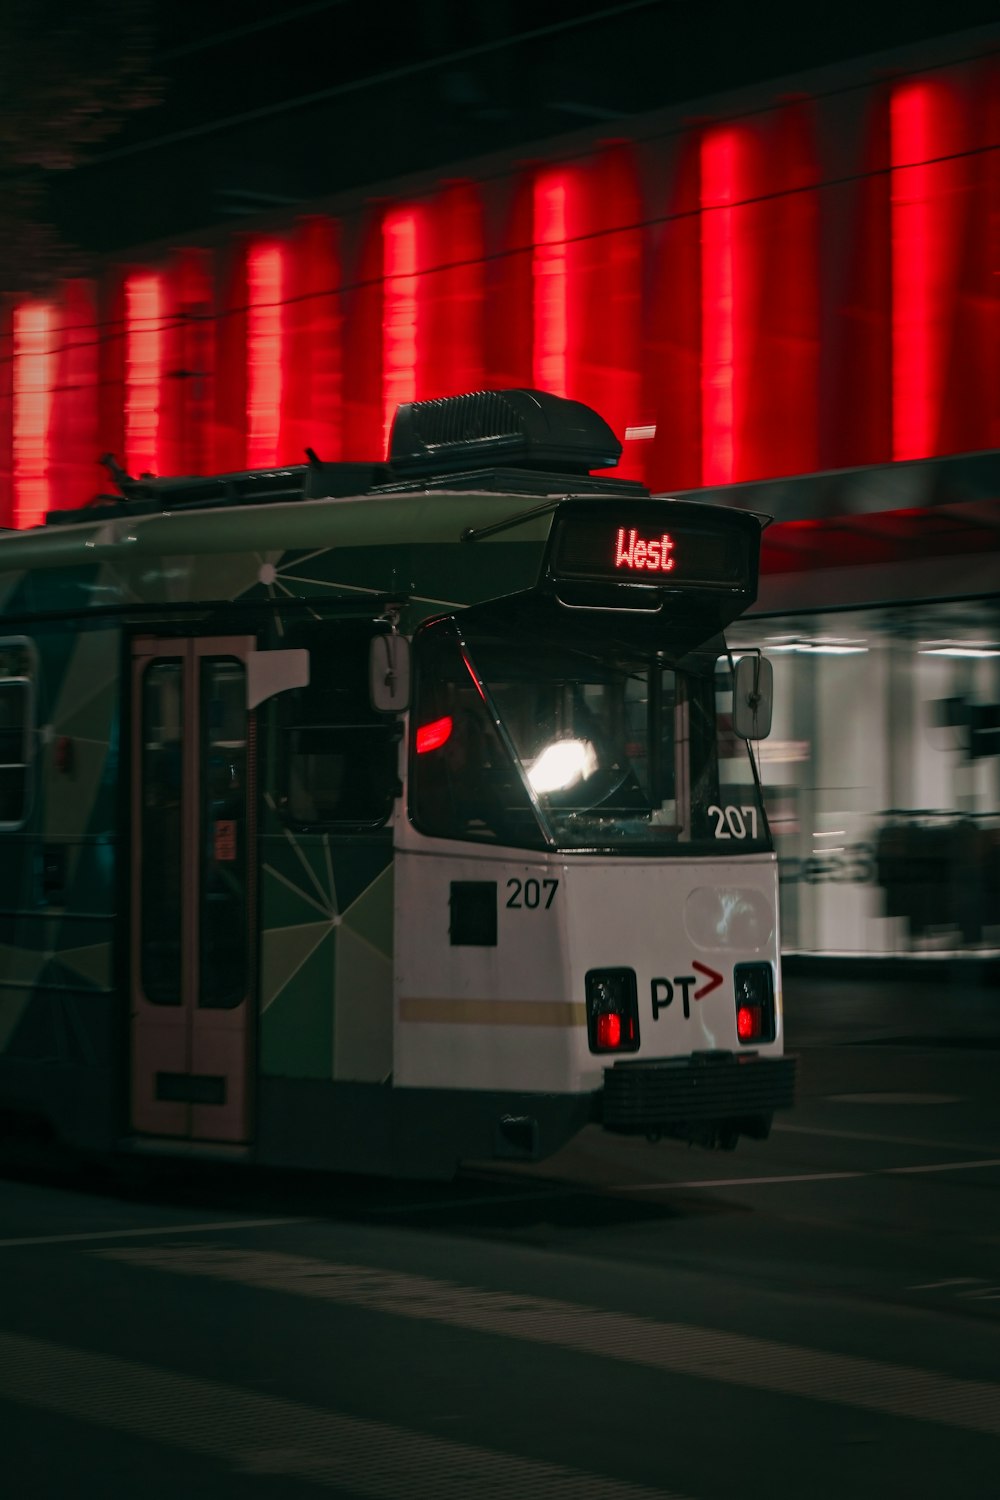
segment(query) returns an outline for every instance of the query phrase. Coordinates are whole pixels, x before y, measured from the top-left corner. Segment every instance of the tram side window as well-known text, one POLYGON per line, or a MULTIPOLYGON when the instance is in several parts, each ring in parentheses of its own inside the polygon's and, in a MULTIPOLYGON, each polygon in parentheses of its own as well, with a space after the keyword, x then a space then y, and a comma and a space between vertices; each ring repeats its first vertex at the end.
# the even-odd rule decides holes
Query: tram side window
POLYGON ((309 645, 312 679, 307 687, 281 695, 281 736, 279 804, 287 821, 299 828, 333 828, 348 832, 381 827, 390 815, 397 790, 397 723, 373 710, 369 701, 368 660, 371 627, 350 622, 336 626, 318 625, 294 644, 309 645))
POLYGON ((15 825, 23 822, 27 813, 29 747, 31 723, 31 704, 30 683, 24 678, 0 680, 0 825, 15 825))

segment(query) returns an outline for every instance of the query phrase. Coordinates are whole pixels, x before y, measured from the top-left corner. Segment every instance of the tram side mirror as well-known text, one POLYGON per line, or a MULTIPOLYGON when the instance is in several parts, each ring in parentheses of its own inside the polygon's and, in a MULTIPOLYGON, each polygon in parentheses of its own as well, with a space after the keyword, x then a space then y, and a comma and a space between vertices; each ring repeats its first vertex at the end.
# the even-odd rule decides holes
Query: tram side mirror
POLYGON ((371 641, 369 661, 369 685, 371 706, 377 711, 387 713, 403 712, 408 708, 410 692, 410 651, 408 639, 394 632, 384 632, 374 636, 371 641))
POLYGON ((246 658, 246 686, 248 710, 253 709, 261 703, 280 692, 299 687, 308 686, 310 678, 310 664, 309 651, 303 647, 275 650, 251 651, 246 658))
POLYGON ((734 734, 746 740, 762 739, 768 736, 771 728, 773 696, 773 670, 770 661, 758 654, 742 656, 734 666, 732 724, 734 734))

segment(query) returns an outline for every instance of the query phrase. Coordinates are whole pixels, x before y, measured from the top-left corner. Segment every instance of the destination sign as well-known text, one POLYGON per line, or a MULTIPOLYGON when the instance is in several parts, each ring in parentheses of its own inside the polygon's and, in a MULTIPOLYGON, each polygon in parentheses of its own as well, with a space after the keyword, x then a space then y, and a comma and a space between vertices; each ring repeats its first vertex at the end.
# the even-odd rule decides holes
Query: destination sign
POLYGON ((750 536, 744 516, 738 513, 699 515, 695 506, 677 504, 675 515, 663 504, 622 515, 622 507, 600 515, 577 513, 558 518, 549 567, 550 576, 561 579, 637 583, 670 588, 693 587, 749 589, 755 580, 750 536))
POLYGON ((615 569, 657 571, 668 572, 674 570, 677 561, 673 554, 676 544, 669 534, 663 533, 661 537, 649 539, 641 538, 635 527, 628 530, 619 526, 615 548, 615 569))

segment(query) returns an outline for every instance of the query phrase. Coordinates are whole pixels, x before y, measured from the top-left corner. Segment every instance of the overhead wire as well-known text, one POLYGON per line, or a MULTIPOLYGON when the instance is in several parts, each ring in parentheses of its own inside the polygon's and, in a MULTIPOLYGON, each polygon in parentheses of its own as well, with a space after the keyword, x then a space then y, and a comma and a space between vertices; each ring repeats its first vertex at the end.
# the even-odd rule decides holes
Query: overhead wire
MULTIPOLYGON (((644 231, 700 217, 706 213, 737 210, 865 182, 909 168, 890 165, 727 201, 724 205, 704 205, 598 228, 565 238, 558 243, 567 246, 598 241, 613 235, 644 231)), ((258 311, 292 306, 319 299, 349 295, 382 285, 394 277, 382 274, 363 277, 269 301, 246 302, 205 312, 181 312, 155 322, 141 322, 142 332, 155 332, 216 322, 258 311)), ((443 262, 421 268, 415 276, 431 276, 493 263, 531 253, 536 247, 532 241, 495 250, 476 257, 443 262)), ((89 340, 76 340, 45 349, 46 356, 100 346, 125 336, 129 325, 122 316, 71 327, 92 330, 99 336, 89 340)), ((930 167, 1000 152, 1000 141, 934 157, 913 165, 930 167)), ((12 352, 0 355, 0 366, 10 364, 19 356, 12 352)), ((45 304, 45 297, 26 297, 21 305, 45 304)), ((0 342, 13 343, 13 332, 0 330, 0 342)), ((144 268, 146 274, 156 274, 154 269, 144 268)), ((73 331, 62 327, 57 333, 73 331)))

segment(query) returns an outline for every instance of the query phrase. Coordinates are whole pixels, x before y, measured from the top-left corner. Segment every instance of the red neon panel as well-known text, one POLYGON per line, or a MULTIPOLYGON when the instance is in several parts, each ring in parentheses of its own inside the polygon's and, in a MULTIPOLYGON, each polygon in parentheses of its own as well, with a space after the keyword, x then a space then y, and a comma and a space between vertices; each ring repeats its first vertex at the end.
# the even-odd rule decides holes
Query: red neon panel
POLYGON ((387 454, 389 435, 397 405, 417 399, 418 328, 419 308, 419 259, 420 217, 415 209, 400 209, 387 214, 383 221, 383 298, 382 331, 383 452, 387 454))
POLYGON ((702 421, 702 483, 707 486, 732 482, 736 476, 736 306, 737 290, 735 202, 739 199, 739 133, 729 129, 712 131, 703 138, 701 151, 702 339, 701 411, 702 421))
POLYGON ((417 755, 441 748, 450 738, 453 728, 453 720, 451 716, 445 716, 418 728, 416 732, 415 745, 417 755))
POLYGON ((621 143, 604 146, 584 164, 539 178, 536 187, 536 235, 534 288, 536 303, 534 354, 540 376, 547 362, 555 378, 562 377, 564 393, 593 407, 608 421, 624 449, 616 474, 642 479, 645 471, 648 419, 641 402, 640 356, 642 245, 638 194, 631 148, 621 143), (561 235, 563 242, 552 244, 544 238, 561 235))
POLYGON ((55 357, 51 347, 55 312, 50 304, 28 303, 15 308, 13 330, 13 523, 17 528, 40 524, 50 507, 49 465, 50 451, 49 437, 55 357))
POLYGON ((12 472, 13 444, 13 305, 0 298, 0 525, 9 527, 13 525, 13 476, 12 472))
POLYGON ((893 459, 918 459, 937 453, 945 381, 949 378, 948 349, 955 304, 964 160, 954 158, 955 138, 952 99, 944 86, 936 82, 915 81, 894 89, 890 105, 891 162, 893 459))
POLYGON ((246 263, 247 292, 246 405, 246 461, 249 468, 265 467, 278 463, 283 375, 283 326, 282 307, 284 272, 284 254, 281 246, 271 243, 258 243, 249 247, 246 263))
POLYGON ((624 447, 616 472, 622 478, 646 480, 653 416, 644 399, 642 384, 643 283, 644 237, 639 225, 643 218, 632 148, 625 142, 605 147, 592 167, 588 187, 588 239, 582 244, 581 309, 586 331, 578 395, 602 413, 624 447))
POLYGON ((823 306, 818 468, 828 469, 886 463, 892 457, 892 385, 890 194, 888 104, 878 99, 866 101, 856 121, 857 105, 842 96, 833 115, 825 117, 824 158, 836 184, 823 187, 821 202, 824 221, 822 280, 816 289, 823 306))
POLYGON ((339 227, 333 220, 317 215, 301 220, 287 249, 285 324, 285 349, 279 456, 282 463, 303 463, 305 448, 312 448, 324 461, 333 462, 343 458, 343 322, 341 304, 339 227))
POLYGON ((131 275, 125 281, 125 344, 124 401, 125 435, 124 466, 134 476, 159 473, 159 414, 162 378, 162 279, 156 275, 131 275))
POLYGON ((818 466, 820 387, 818 166, 815 157, 813 107, 804 101, 785 103, 757 127, 760 149, 750 190, 757 201, 739 211, 746 224, 742 253, 747 284, 742 296, 752 300, 743 320, 747 328, 743 375, 738 374, 736 477, 750 479, 810 472, 818 466))
POLYGON ((702 365, 701 279, 702 275, 700 140, 689 137, 679 143, 676 159, 667 158, 669 193, 664 200, 655 200, 654 212, 664 218, 662 234, 650 239, 655 251, 650 294, 642 307, 644 348, 643 394, 646 407, 637 424, 646 427, 642 441, 647 449, 644 481, 654 490, 687 490, 701 483, 702 365))
POLYGON ((963 95, 952 92, 953 103, 962 105, 963 145, 967 151, 956 213, 961 216, 961 250, 951 331, 949 377, 944 385, 938 440, 939 451, 948 453, 1000 447, 1000 149, 1000 60, 995 57, 982 67, 975 89, 963 95))
POLYGON ((924 456, 932 452, 934 425, 932 346, 929 324, 932 294, 932 205, 930 201, 930 169, 925 163, 930 152, 929 85, 917 82, 895 90, 891 105, 892 209, 893 405, 893 458, 906 459, 924 456))
MULTIPOLYGON (((128 273, 119 266, 111 266, 97 286, 97 323, 99 331, 97 399, 98 403, 97 454, 110 453, 123 465, 125 460, 125 283, 128 273)), ((101 492, 111 492, 108 476, 102 472, 101 492)))
POLYGON ((343 443, 342 456, 345 460, 368 461, 379 458, 384 448, 383 337, 384 244, 382 231, 383 211, 373 209, 360 225, 345 222, 344 241, 345 289, 343 299, 343 340, 345 377, 343 388, 342 423, 343 443))
POLYGON ((159 434, 159 472, 167 475, 210 473, 212 461, 211 433, 214 397, 215 349, 214 287, 209 255, 197 249, 184 248, 176 252, 162 278, 163 342, 164 377, 161 388, 159 434))
POLYGON ((107 487, 107 475, 99 463, 100 449, 95 440, 98 418, 99 375, 97 320, 94 286, 90 281, 75 279, 64 283, 59 316, 60 326, 52 331, 56 362, 53 381, 53 402, 50 417, 50 504, 53 509, 79 506, 107 487))
POLYGON ((533 249, 535 176, 527 170, 512 179, 491 184, 491 200, 487 208, 488 221, 501 223, 496 242, 487 240, 487 258, 484 270, 486 306, 484 310, 485 356, 485 387, 494 388, 531 386, 533 381, 534 311, 533 249))
POLYGON ((482 389, 485 383, 485 338, 486 304, 482 200, 478 184, 457 182, 446 185, 427 207, 428 267, 421 279, 420 317, 426 321, 426 334, 418 343, 417 387, 420 399, 431 399, 482 389))
POLYGON ((534 337, 532 358, 533 386, 560 396, 567 396, 567 357, 569 333, 567 249, 568 180, 564 172, 542 174, 535 183, 532 274, 533 278, 534 337))

